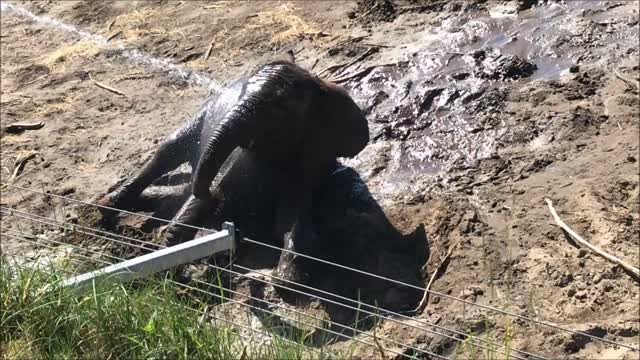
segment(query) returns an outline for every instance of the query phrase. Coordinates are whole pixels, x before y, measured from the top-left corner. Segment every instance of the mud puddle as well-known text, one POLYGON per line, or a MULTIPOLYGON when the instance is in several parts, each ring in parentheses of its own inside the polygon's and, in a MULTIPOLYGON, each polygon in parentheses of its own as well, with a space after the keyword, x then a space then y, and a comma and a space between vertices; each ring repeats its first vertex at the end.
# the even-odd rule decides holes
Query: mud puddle
POLYGON ((380 189, 385 194, 411 191, 416 177, 430 176, 455 167, 467 167, 482 159, 492 156, 496 149, 496 140, 506 132, 505 123, 496 119, 504 110, 504 102, 508 96, 507 87, 512 88, 515 82, 523 86, 537 80, 557 80, 584 65, 626 55, 623 51, 632 46, 638 37, 633 28, 621 23, 615 2, 572 1, 561 4, 554 2, 518 12, 515 2, 493 7, 490 12, 483 8, 465 13, 446 15, 433 26, 416 33, 413 40, 386 53, 382 62, 397 62, 391 66, 378 67, 351 88, 353 95, 370 114, 372 137, 378 144, 376 149, 367 151, 348 163, 354 166, 377 163, 380 170, 369 174, 384 173, 380 189))

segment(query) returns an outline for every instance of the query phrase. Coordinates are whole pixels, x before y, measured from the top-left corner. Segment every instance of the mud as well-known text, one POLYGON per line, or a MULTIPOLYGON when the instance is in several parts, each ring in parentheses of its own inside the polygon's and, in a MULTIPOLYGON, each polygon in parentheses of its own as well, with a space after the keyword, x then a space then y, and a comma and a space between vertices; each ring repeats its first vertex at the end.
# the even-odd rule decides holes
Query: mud
MULTIPOLYGON (((593 244, 633 264, 640 264, 639 171, 639 29, 637 4, 631 2, 477 1, 466 2, 380 0, 345 2, 214 2, 210 3, 162 1, 112 2, 37 1, 12 4, 80 28, 63 30, 53 22, 37 22, 3 8, 1 36, 1 129, 14 122, 45 122, 43 129, 1 135, 2 183, 10 181, 16 160, 28 152, 37 151, 13 184, 91 202, 148 159, 160 140, 197 110, 206 95, 284 50, 292 49, 299 63, 318 72, 333 65, 348 64, 374 48, 369 55, 332 73, 331 77, 341 78, 369 117, 372 141, 357 158, 343 162, 356 170, 397 235, 385 240, 369 270, 424 287, 450 247, 457 244, 443 272, 431 285, 434 291, 630 345, 640 346, 639 285, 628 273, 568 240, 554 223, 543 198, 550 198, 563 220, 593 244), (94 79, 125 92, 122 97, 94 86, 94 79)), ((425 311, 399 322, 361 323, 362 329, 442 355, 471 354, 453 340, 411 328, 412 321, 421 320, 491 339, 509 347, 557 358, 638 358, 638 353, 454 301, 443 296, 431 295, 425 311)), ((353 324, 357 313, 338 309, 329 302, 283 299, 264 283, 277 259, 277 253, 252 251, 242 262, 256 280, 224 278, 237 291, 341 324, 353 324)), ((61 208, 57 199, 3 188, 1 205, 49 217, 61 208)), ((398 287, 372 283, 368 296, 396 311, 412 310, 423 294, 398 287)), ((125 258, 139 254, 136 248, 61 234, 40 234, 125 258)), ((124 235, 156 242, 159 223, 123 216, 117 230, 124 235)), ((229 303, 215 310, 251 325, 275 330, 279 326, 229 303)), ((67 205, 68 220, 93 227, 100 224, 89 208, 67 205)), ((347 341, 339 341, 326 346, 344 349, 352 345, 360 358, 380 357, 378 350, 347 341)), ((2 237, 2 253, 34 252, 33 246, 2 237)), ((365 212, 348 213, 344 224, 371 224, 365 212)), ((215 278, 196 265, 184 281, 215 278)), ((321 286, 334 290, 343 273, 334 273, 321 286)), ((423 356, 383 340, 381 344, 402 353, 423 356)), ((320 346, 328 341, 318 331, 309 345, 320 346)), ((3 228, 15 228, 11 218, 3 214, 3 228)), ((178 176, 158 185, 174 184, 178 176)))

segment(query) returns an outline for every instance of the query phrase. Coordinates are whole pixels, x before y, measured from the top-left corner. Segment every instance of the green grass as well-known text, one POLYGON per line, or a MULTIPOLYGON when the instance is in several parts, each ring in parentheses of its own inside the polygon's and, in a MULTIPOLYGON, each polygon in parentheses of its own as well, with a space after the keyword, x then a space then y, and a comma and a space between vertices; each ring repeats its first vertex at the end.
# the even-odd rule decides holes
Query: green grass
POLYGON ((202 306, 178 297, 175 284, 167 280, 151 280, 140 285, 115 285, 97 284, 84 294, 76 294, 56 286, 64 277, 59 269, 37 269, 18 266, 0 257, 0 353, 7 359, 204 359, 272 358, 283 359, 306 358, 329 358, 329 354, 310 351, 300 342, 291 342, 275 336, 270 344, 261 344, 242 338, 230 327, 214 327, 206 322, 199 322, 202 306), (50 291, 42 290, 51 285, 50 291))

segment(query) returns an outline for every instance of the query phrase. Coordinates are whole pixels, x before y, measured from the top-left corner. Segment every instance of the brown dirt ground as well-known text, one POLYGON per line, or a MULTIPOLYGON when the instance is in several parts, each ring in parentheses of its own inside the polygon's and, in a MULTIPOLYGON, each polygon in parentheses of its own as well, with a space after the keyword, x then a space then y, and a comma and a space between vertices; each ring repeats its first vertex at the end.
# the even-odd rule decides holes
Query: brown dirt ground
MULTIPOLYGON (((480 161, 473 173, 454 172, 438 177, 445 187, 427 183, 422 193, 385 200, 384 211, 396 227, 407 233, 424 223, 433 253, 424 273, 425 283, 450 245, 459 242, 444 274, 433 283, 433 290, 629 344, 640 344, 640 285, 623 270, 569 242, 555 224, 543 199, 551 198, 562 219, 595 245, 637 266, 639 260, 639 96, 612 74, 604 73, 594 96, 569 100, 565 96, 577 79, 558 91, 553 82, 530 84, 511 91, 506 108, 517 121, 512 124, 514 139, 553 113, 560 123, 545 135, 554 134, 556 141, 514 141, 500 150, 498 157, 480 161)), ((91 201, 127 174, 139 168, 163 138, 201 105, 207 90, 166 76, 166 72, 131 64, 114 55, 109 46, 99 47, 89 41, 78 41, 60 32, 3 12, 1 36, 1 126, 16 122, 45 122, 44 128, 19 134, 1 134, 1 172, 3 184, 11 178, 15 160, 32 151, 37 153, 13 184, 91 201), (123 91, 127 96, 119 96, 96 87, 88 76, 123 91)), ((252 2, 133 1, 121 2, 35 1, 18 5, 104 36, 116 35, 111 42, 121 42, 227 82, 274 56, 276 51, 291 48, 302 66, 318 69, 351 59, 349 51, 360 53, 358 36, 387 40, 384 45, 400 46, 406 29, 388 22, 389 13, 381 13, 368 24, 358 17, 364 11, 354 2, 252 2), (211 43, 212 57, 201 60, 211 43)), ((638 353, 578 338, 539 325, 512 319, 433 295, 421 318, 464 331, 472 330, 501 340, 509 327, 512 347, 562 358, 638 358, 638 353)), ((390 322, 379 327, 378 334, 428 349, 447 347, 447 342, 390 322)), ((34 212, 47 215, 51 208, 37 196, 4 189, 1 204, 34 212)), ((424 27, 437 15, 426 7, 411 18, 424 27)), ((379 357, 379 351, 362 347, 355 352, 362 357, 379 357)), ((6 253, 20 244, 2 243, 6 253)))

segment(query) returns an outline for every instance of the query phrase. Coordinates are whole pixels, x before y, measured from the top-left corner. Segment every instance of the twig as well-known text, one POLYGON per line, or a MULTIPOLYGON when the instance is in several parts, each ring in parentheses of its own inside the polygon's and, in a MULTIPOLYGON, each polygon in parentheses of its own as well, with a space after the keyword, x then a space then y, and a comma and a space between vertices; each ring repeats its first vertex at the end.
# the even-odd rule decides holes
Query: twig
POLYGON ((316 58, 313 63, 310 67, 309 70, 312 71, 318 63, 319 62, 319 58, 316 58))
POLYGON ((374 65, 370 66, 353 74, 346 76, 342 78, 335 79, 331 79, 330 81, 338 84, 350 81, 350 80, 362 78, 378 67, 401 66, 408 64, 408 61, 403 61, 399 62, 374 65))
POLYGON ((318 72, 318 76, 322 77, 331 73, 334 75, 340 74, 340 73, 345 71, 346 69, 352 65, 365 59, 369 56, 379 51, 379 49, 374 47, 370 47, 361 55, 355 59, 347 63, 330 66, 318 72), (338 72, 336 71, 342 68, 342 71, 338 72))
POLYGON ((557 225, 563 229, 567 233, 575 240, 588 248, 593 252, 611 262, 621 266, 622 267, 633 274, 640 280, 640 269, 637 268, 612 255, 607 253, 591 244, 585 240, 576 233, 563 222, 558 215, 552 205, 552 201, 547 198, 544 199, 547 203, 550 211, 557 225))
POLYGON ((430 289, 436 277, 442 270, 449 257, 452 255, 453 251, 459 242, 457 242, 452 246, 451 246, 446 254, 442 259, 438 267, 431 277, 425 289, 424 294, 419 304, 416 308, 414 312, 417 314, 421 313, 426 307, 428 303, 430 289))
POLYGON ((377 325, 375 325, 373 329, 373 339, 376 346, 381 355, 381 358, 384 359, 386 358, 386 355, 383 348, 378 340, 376 335, 376 331, 377 325))
POLYGON ((110 41, 116 37, 122 34, 122 31, 118 31, 108 37, 107 40, 108 41, 110 41))
POLYGON ((109 86, 101 83, 93 79, 89 73, 89 76, 92 81, 93 80, 95 85, 101 88, 118 95, 126 97, 126 94, 119 90, 109 86))
POLYGON ((362 18, 369 14, 370 13, 380 5, 379 1, 378 3, 374 4, 370 9, 363 13, 358 16, 357 18, 362 18))
POLYGON ((147 79, 152 78, 157 75, 153 74, 148 74, 136 73, 134 74, 126 75, 112 80, 112 82, 116 83, 121 82, 127 80, 132 80, 147 79))
POLYGON ((107 27, 107 31, 110 31, 112 27, 116 20, 114 19, 110 21, 107 27))
POLYGON ((14 134, 22 132, 26 130, 37 130, 42 128, 46 125, 42 122, 38 122, 36 123, 13 123, 5 127, 5 132, 14 134))
POLYGON ((201 316, 200 317, 198 321, 199 324, 203 323, 204 320, 207 315, 208 315, 209 311, 209 305, 206 305, 201 316))
POLYGON ((205 55, 203 59, 204 61, 208 60, 211 54, 212 50, 214 46, 214 43, 213 38, 209 44, 207 51, 206 50, 205 55))
POLYGON ((16 160, 14 169, 11 177, 9 181, 9 182, 13 182, 22 172, 27 162, 33 158, 39 153, 37 152, 32 152, 30 153, 25 155, 21 157, 16 160))
POLYGON ((632 82, 632 81, 625 78, 616 70, 614 70, 614 73, 617 78, 623 82, 631 89, 635 87, 636 89, 640 88, 640 83, 636 82, 637 83, 632 82))
POLYGON ((126 97, 126 94, 119 90, 109 86, 96 81, 95 80, 95 85, 108 91, 118 95, 126 97))

